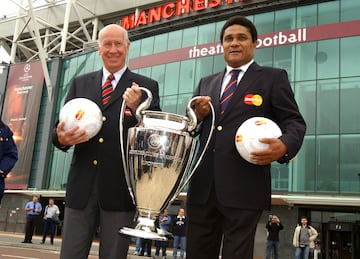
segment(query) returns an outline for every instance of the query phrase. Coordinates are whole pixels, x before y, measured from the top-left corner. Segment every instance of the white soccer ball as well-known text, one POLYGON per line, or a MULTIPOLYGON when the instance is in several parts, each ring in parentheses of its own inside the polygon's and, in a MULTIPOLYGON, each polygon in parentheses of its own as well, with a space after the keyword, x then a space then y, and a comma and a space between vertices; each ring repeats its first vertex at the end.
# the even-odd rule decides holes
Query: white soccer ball
POLYGON ((248 162, 253 163, 250 158, 250 153, 254 151, 259 151, 267 149, 269 145, 264 143, 260 143, 259 139, 264 138, 279 138, 282 134, 281 130, 277 124, 271 120, 267 118, 263 117, 253 117, 242 123, 242 124, 238 129, 235 136, 235 143, 237 150, 242 157, 248 162))
POLYGON ((97 104, 90 100, 85 98, 74 98, 66 103, 60 110, 59 120, 64 122, 64 129, 68 130, 76 126, 79 126, 79 130, 85 130, 87 133, 89 139, 95 136, 100 130, 102 126, 103 121, 102 120, 102 113, 100 109, 97 104))

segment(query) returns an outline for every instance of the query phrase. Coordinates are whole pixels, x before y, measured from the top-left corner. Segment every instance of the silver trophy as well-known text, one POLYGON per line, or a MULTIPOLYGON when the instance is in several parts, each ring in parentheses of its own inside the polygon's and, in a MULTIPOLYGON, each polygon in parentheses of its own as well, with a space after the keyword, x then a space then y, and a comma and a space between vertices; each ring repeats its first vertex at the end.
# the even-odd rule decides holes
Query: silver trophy
MULTIPOLYGON (((187 184, 193 174, 200 163, 211 138, 212 130, 210 132, 204 149, 199 156, 195 164, 195 160, 198 147, 198 140, 192 137, 190 133, 196 128, 197 124, 196 116, 191 107, 192 102, 198 97, 194 97, 189 101, 186 112, 188 117, 171 113, 146 110, 149 107, 152 100, 152 93, 146 88, 140 87, 142 91, 146 92, 148 98, 136 109, 137 126, 133 127, 128 130, 128 134, 126 151, 123 137, 123 123, 125 107, 125 103, 123 101, 120 117, 120 141, 122 157, 126 180, 130 194, 137 209, 136 224, 135 228, 124 227, 119 230, 121 234, 155 240, 164 241, 171 237, 171 233, 165 231, 155 226, 155 221, 159 216, 161 211, 167 208, 183 189, 187 184)), ((212 114, 212 123, 214 127, 214 109, 210 102, 212 114)))

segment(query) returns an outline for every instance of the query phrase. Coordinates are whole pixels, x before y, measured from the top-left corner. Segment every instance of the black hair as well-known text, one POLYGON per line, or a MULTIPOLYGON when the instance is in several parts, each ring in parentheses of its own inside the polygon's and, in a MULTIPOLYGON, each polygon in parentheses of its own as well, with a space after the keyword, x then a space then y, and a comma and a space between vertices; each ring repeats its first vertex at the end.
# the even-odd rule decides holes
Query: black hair
POLYGON ((222 28, 221 32, 220 33, 220 40, 221 44, 223 41, 223 37, 226 29, 231 26, 234 25, 240 25, 246 27, 249 31, 252 37, 252 42, 254 42, 258 39, 257 30, 255 26, 250 20, 245 17, 241 16, 235 16, 228 19, 222 28))

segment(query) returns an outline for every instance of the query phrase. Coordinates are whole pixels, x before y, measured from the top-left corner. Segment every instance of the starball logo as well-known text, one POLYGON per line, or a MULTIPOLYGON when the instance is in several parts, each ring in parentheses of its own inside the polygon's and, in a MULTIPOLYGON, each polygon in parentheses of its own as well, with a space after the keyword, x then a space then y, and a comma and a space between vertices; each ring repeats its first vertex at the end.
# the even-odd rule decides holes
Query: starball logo
POLYGON ((85 111, 81 109, 79 109, 75 115, 75 119, 79 121, 82 119, 85 114, 85 111))

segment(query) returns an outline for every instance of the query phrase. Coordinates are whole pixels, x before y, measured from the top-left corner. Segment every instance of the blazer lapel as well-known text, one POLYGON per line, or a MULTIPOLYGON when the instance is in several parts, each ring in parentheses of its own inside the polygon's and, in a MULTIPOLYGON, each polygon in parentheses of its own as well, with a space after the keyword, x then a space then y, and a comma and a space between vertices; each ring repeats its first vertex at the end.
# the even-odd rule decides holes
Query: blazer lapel
POLYGON ((95 86, 90 88, 93 93, 95 93, 91 96, 94 96, 95 102, 101 109, 102 107, 102 70, 100 70, 93 74, 92 79, 91 77, 92 82, 91 84, 95 86))
POLYGON ((213 81, 213 84, 214 88, 211 92, 211 96, 212 104, 214 106, 215 114, 216 112, 216 117, 218 118, 220 114, 220 100, 221 88, 223 80, 225 73, 225 69, 222 73, 218 73, 215 77, 213 81))

